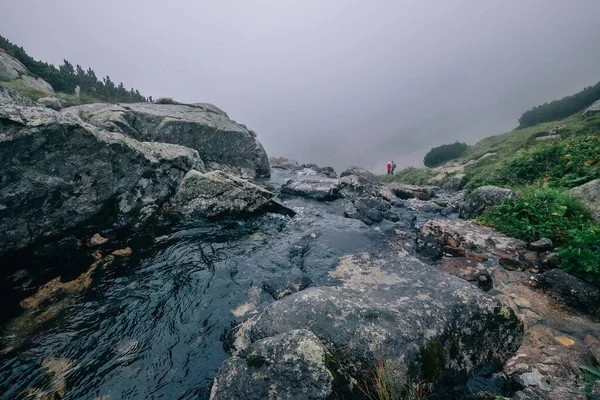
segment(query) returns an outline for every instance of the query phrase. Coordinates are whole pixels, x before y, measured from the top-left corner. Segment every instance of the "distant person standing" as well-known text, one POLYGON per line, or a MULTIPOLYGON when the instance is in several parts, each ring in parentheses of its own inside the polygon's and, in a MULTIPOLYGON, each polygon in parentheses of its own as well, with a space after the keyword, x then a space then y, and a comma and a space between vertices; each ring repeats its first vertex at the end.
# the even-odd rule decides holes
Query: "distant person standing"
POLYGON ((395 165, 394 161, 391 161, 392 165, 391 174, 393 175, 396 168, 396 163, 395 165))
POLYGON ((391 175, 392 167, 392 162, 388 162, 387 165, 387 175, 391 175))

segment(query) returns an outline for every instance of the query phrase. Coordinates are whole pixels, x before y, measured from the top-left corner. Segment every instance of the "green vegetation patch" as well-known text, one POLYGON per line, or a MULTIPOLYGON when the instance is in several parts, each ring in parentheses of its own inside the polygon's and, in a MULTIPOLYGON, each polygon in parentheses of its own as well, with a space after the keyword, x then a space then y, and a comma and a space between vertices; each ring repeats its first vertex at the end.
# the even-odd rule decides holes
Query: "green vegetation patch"
POLYGON ((425 166, 432 168, 439 166, 451 160, 457 159, 463 155, 467 150, 468 146, 466 143, 456 142, 451 144, 446 144, 436 147, 432 148, 425 156, 423 161, 425 166))
POLYGON ((17 79, 19 80, 4 81, 0 82, 0 86, 8 87, 13 89, 24 97, 25 97, 35 102, 41 98, 49 95, 41 91, 36 90, 27 85, 23 80, 17 79))
POLYGON ((433 382, 441 375, 445 368, 446 360, 446 351, 443 345, 437 341, 433 340, 428 342, 422 352, 422 372, 425 379, 429 382, 433 382))
POLYGON ((381 175, 380 177, 383 182, 398 182, 407 184, 418 185, 425 185, 429 184, 429 180, 437 174, 435 171, 429 169, 409 167, 395 173, 394 175, 381 175))

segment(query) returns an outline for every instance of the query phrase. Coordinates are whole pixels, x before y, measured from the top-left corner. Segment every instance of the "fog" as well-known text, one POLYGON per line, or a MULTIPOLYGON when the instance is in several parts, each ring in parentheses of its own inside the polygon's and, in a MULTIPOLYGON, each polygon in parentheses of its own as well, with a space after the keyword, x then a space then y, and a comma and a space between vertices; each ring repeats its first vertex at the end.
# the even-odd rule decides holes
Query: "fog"
POLYGON ((210 102, 227 111, 231 117, 255 130, 270 156, 280 156, 342 168, 355 164, 383 172, 386 162, 393 159, 400 167, 421 164, 424 154, 433 146, 458 140, 474 143, 481 138, 513 129, 521 113, 532 106, 571 94, 600 80, 600 32, 598 28, 599 0, 439 0, 435 1, 275 0, 228 0, 210 1, 188 0, 107 0, 92 2, 77 0, 3 0, 0 18, 0 34, 25 48, 32 57, 58 65, 65 58, 73 63, 93 68, 98 76, 107 76, 152 97, 172 97, 181 102, 210 102))

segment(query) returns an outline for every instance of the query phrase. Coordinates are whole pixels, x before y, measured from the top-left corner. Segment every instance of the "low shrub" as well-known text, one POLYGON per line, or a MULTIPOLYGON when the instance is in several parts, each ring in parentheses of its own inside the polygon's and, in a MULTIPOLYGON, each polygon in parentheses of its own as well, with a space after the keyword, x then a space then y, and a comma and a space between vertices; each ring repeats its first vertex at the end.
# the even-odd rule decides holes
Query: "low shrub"
POLYGON ((600 225, 592 223, 587 223, 576 229, 570 230, 567 237, 566 244, 557 255, 560 261, 560 268, 570 274, 580 278, 600 287, 600 225))
POLYGON ((173 104, 175 105, 180 104, 180 103, 171 98, 160 98, 156 100, 155 99, 155 103, 160 104, 173 104))
POLYGON ((586 209, 572 198, 568 192, 558 189, 541 187, 539 188, 528 188, 521 191, 522 196, 504 200, 497 206, 485 210, 477 219, 480 223, 491 226, 512 237, 528 241, 534 241, 544 237, 550 238, 558 245, 565 243, 570 231, 579 228, 590 220, 590 216, 586 209))
POLYGON ((425 166, 432 168, 439 166, 443 164, 448 161, 456 159, 463 155, 467 150, 469 146, 465 143, 460 142, 456 142, 451 144, 446 144, 436 147, 432 148, 425 156, 423 160, 425 166))

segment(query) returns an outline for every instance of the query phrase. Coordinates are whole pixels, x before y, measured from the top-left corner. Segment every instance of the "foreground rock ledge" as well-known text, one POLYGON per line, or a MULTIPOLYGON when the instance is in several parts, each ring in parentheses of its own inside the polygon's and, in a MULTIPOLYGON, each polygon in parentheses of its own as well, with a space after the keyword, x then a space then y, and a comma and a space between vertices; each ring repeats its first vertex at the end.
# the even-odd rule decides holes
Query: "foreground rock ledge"
POLYGON ((195 150, 171 144, 139 142, 120 134, 103 131, 84 123, 77 117, 61 114, 47 108, 18 106, 7 104, 0 106, 0 233, 0 253, 21 248, 43 237, 55 235, 86 221, 104 210, 110 209, 110 217, 115 219, 124 216, 135 218, 167 200, 175 191, 179 182, 190 169, 204 170, 203 164, 195 150))
MULTIPOLYGON (((374 259, 365 254, 361 257, 344 257, 330 276, 339 279, 341 287, 313 287, 286 297, 274 303, 256 317, 242 324, 236 334, 237 358, 222 368, 215 379, 214 398, 235 398, 239 393, 227 389, 245 387, 249 389, 242 398, 259 399, 250 388, 263 386, 264 374, 268 372, 270 385, 288 385, 290 391, 297 391, 300 382, 288 379, 290 370, 283 366, 256 366, 250 380, 248 373, 231 373, 235 368, 227 365, 238 365, 252 353, 260 341, 300 329, 306 329, 315 334, 327 349, 327 367, 336 380, 333 391, 338 394, 357 393, 356 383, 369 382, 380 359, 389 367, 394 379, 417 382, 424 379, 435 383, 437 393, 444 393, 465 382, 470 374, 485 365, 502 365, 519 346, 523 335, 523 323, 512 309, 476 290, 466 282, 424 264, 415 258, 409 257, 394 260, 374 259), (221 385, 226 380, 229 386, 221 385)), ((299 396, 294 398, 327 398, 330 393, 321 397, 299 396)), ((281 393, 280 398, 293 398, 281 393)))

